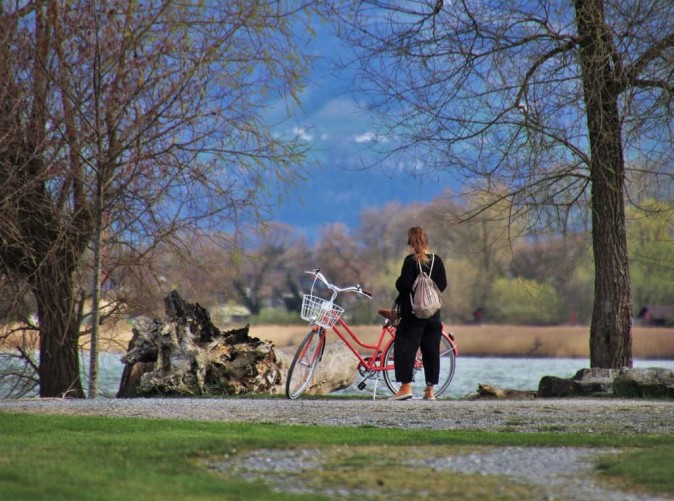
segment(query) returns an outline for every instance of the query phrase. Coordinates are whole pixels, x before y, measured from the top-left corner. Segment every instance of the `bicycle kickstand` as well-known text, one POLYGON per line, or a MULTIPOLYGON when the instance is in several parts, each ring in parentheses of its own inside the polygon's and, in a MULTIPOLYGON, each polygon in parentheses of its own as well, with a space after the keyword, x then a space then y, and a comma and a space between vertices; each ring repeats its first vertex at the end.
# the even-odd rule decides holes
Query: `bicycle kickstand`
MULTIPOLYGON (((367 375, 362 377, 361 381, 357 384, 357 388, 360 390, 364 390, 365 389, 367 385, 366 381, 371 378, 373 378, 373 375, 367 375)), ((374 377, 373 400, 376 400, 376 397, 377 389, 380 377, 378 375, 374 377)))
POLYGON ((375 377, 373 393, 373 400, 376 400, 376 396, 378 383, 380 379, 379 376, 375 377))

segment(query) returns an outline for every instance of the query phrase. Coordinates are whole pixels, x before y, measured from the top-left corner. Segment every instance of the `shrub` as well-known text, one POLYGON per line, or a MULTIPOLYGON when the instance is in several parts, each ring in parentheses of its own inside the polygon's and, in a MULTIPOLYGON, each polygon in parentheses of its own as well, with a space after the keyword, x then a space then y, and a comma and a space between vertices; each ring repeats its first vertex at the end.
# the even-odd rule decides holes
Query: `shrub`
POLYGON ((299 313, 295 311, 289 311, 283 308, 263 308, 259 314, 249 317, 249 321, 251 325, 261 325, 265 324, 284 325, 288 325, 302 323, 299 313))
POLYGON ((551 286, 531 280, 519 279, 520 280, 500 279, 494 283, 490 300, 489 316, 490 320, 497 323, 520 324, 547 325, 559 323, 564 320, 560 316, 561 303, 559 297, 551 286))

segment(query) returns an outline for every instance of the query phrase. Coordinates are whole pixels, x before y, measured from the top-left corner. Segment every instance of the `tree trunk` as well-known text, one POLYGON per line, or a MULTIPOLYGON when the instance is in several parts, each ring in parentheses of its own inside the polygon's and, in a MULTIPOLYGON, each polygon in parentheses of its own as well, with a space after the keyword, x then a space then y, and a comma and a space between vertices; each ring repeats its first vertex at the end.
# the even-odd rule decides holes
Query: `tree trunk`
POLYGON ((575 0, 576 19, 580 44, 580 61, 582 72, 591 157, 590 162, 590 174, 592 186, 592 233, 595 268, 595 284, 594 303, 590 334, 590 367, 607 368, 632 367, 632 339, 631 334, 632 312, 625 223, 624 191, 625 185, 625 173, 618 102, 621 87, 620 76, 614 73, 613 49, 609 31, 604 22, 603 0, 575 0))
POLYGON ((93 242, 94 246, 93 273, 92 298, 91 327, 91 332, 88 398, 95 399, 98 395, 98 379, 99 337, 101 290, 102 255, 103 239, 103 184, 99 175, 97 178, 97 199, 95 205, 95 225, 93 242))
POLYGON ((38 316, 40 328, 40 357, 39 376, 41 397, 65 397, 84 398, 80 375, 79 352, 78 348, 79 320, 76 311, 73 293, 72 273, 67 272, 63 263, 44 263, 37 272, 37 281, 34 285, 34 294, 37 300, 38 316))

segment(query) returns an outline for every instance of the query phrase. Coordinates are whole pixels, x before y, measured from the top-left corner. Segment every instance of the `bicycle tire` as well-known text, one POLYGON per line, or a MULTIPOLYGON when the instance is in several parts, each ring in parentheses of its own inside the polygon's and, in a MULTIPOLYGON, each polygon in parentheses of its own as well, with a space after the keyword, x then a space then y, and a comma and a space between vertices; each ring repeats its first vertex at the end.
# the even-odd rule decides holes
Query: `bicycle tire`
MULTIPOLYGON (((438 383, 435 388, 435 396, 438 397, 444 393, 448 388, 454 376, 456 365, 456 357, 455 352, 448 335, 443 332, 440 343, 441 370, 438 383)), ((383 371, 384 380, 388 388, 392 394, 396 394, 401 385, 395 380, 394 359, 394 339, 392 339, 385 350, 383 362, 384 366, 391 366, 391 369, 383 371)), ((422 394, 425 387, 425 378, 423 372, 423 365, 420 350, 417 353, 414 371, 414 375, 420 374, 413 382, 413 393, 416 395, 422 394)))
POLYGON ((325 343, 325 330, 321 328, 317 330, 311 329, 300 344, 294 356, 287 374, 286 385, 286 396, 290 399, 296 399, 305 391, 323 354, 325 343))

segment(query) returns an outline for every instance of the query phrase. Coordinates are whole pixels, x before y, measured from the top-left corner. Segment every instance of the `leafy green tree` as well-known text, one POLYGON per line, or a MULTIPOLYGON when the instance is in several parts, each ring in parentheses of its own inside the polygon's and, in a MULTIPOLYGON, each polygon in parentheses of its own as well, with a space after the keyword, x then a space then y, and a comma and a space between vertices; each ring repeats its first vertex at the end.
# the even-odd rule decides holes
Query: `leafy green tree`
POLYGON ((591 321, 593 310, 593 295, 594 291, 593 287, 594 267, 588 255, 588 259, 581 261, 573 272, 570 282, 567 286, 568 294, 565 300, 569 306, 569 319, 583 325, 588 325, 591 321))
POLYGON ((541 325, 558 324, 561 320, 561 303, 555 290, 549 285, 523 279, 510 279, 500 278, 494 283, 491 301, 492 307, 489 311, 489 317, 499 323, 516 324, 536 324, 541 325))
POLYGON ((650 199, 643 202, 639 208, 628 211, 628 221, 627 226, 633 295, 637 309, 650 304, 660 304, 669 305, 674 304, 674 233, 674 206, 670 203, 650 199))
MULTIPOLYGON (((579 322, 579 308, 578 300, 582 296, 576 285, 576 270, 580 265, 592 260, 588 255, 589 236, 583 234, 577 235, 568 234, 564 237, 540 238, 523 240, 516 246, 510 268, 512 275, 521 278, 531 280, 550 285, 556 292, 562 304, 562 314, 560 321, 579 322)), ((587 303, 591 305, 591 298, 587 298, 587 303)), ((588 315, 585 320, 590 320, 588 315)))
POLYGON ((447 290, 443 294, 443 304, 442 311, 443 321, 454 323, 467 323, 475 321, 474 312, 481 307, 488 313, 491 307, 491 286, 489 287, 490 293, 486 301, 483 295, 483 290, 474 285, 480 281, 480 270, 473 259, 466 254, 459 245, 454 253, 445 255, 444 260, 448 282, 447 290))
POLYGON ((473 302, 471 311, 481 308, 492 309, 491 298, 491 290, 496 280, 506 275, 513 255, 513 247, 522 237, 523 230, 521 221, 512 221, 511 215, 513 208, 508 200, 487 191, 480 191, 471 194, 467 201, 467 206, 454 214, 456 223, 455 232, 460 240, 457 244, 462 253, 464 260, 471 261, 473 266, 478 271, 471 286, 473 302))

